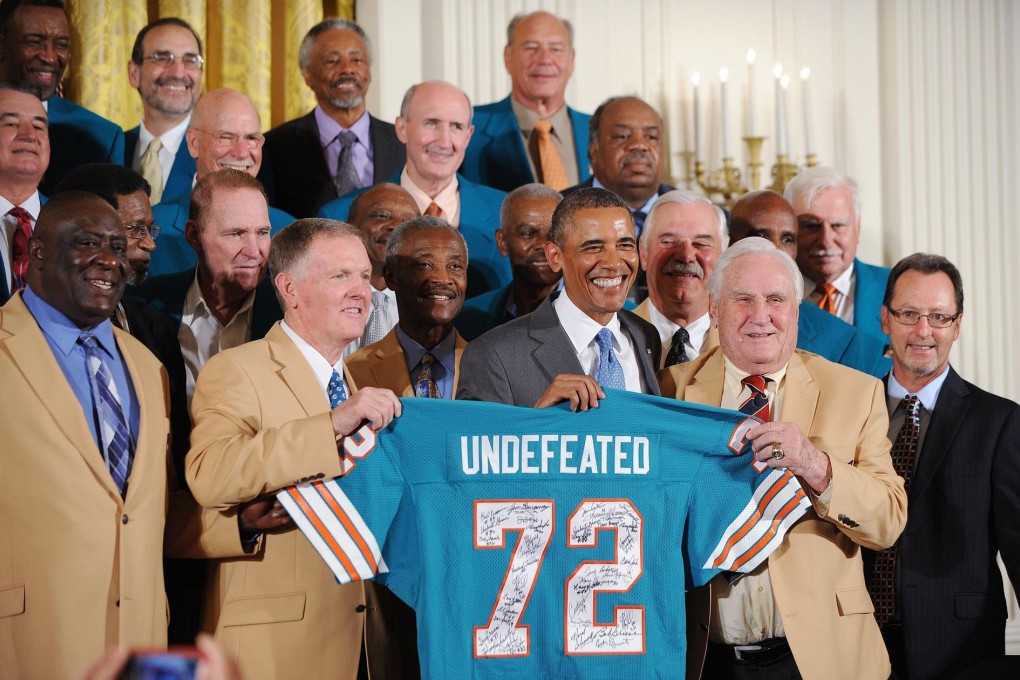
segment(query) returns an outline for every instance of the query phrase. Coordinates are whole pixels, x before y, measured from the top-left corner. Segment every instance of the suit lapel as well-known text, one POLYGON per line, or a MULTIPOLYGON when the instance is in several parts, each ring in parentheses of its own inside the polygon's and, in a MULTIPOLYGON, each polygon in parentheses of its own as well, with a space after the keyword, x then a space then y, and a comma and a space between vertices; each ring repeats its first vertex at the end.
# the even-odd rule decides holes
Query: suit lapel
POLYGON ((459 382, 461 361, 464 350, 468 344, 455 329, 456 336, 455 347, 455 365, 453 381, 453 394, 456 395, 459 382))
POLYGON ((721 403, 724 381, 724 375, 723 356, 721 351, 716 351, 706 357, 702 366, 695 375, 692 381, 688 384, 679 398, 686 401, 719 407, 721 403))
MULTIPOLYGON (((139 405, 139 429, 137 433, 136 446, 125 501, 125 505, 139 493, 149 495, 153 491, 133 482, 140 479, 152 479, 157 472, 153 470, 154 466, 166 467, 169 441, 165 437, 161 440, 159 436, 159 425, 168 418, 168 394, 163 393, 163 383, 150 380, 151 376, 143 376, 141 367, 131 349, 125 347, 125 337, 129 337, 128 333, 115 328, 114 332, 119 350, 124 362, 139 405), (165 455, 158 455, 161 451, 165 455)), ((108 473, 110 489, 116 489, 112 477, 108 473)))
POLYGON ((937 472, 946 456, 961 425, 969 412, 970 404, 967 398, 968 391, 963 381, 953 369, 949 368, 950 372, 940 391, 934 411, 931 415, 923 446, 917 460, 917 464, 909 493, 910 500, 922 494, 937 472))
POLYGON ((414 391, 407 368, 407 361, 398 339, 394 327, 373 349, 372 375, 376 385, 393 385, 396 389, 392 390, 399 396, 408 397, 415 396, 414 391))
POLYGON ((574 110, 568 107, 568 114, 572 124, 579 179, 586 180, 590 175, 590 160, 588 155, 589 139, 589 117, 574 110))
MULTIPOLYGON (((265 336, 269 344, 270 357, 279 367, 277 372, 289 388, 309 416, 323 413, 329 411, 329 404, 313 372, 301 352, 277 323, 265 336)), ((345 371, 345 381, 349 379, 345 371)))
POLYGON ((550 383, 557 375, 563 373, 583 375, 583 371, 570 340, 560 325, 552 304, 553 296, 545 299, 531 316, 531 327, 529 335, 536 345, 532 353, 537 365, 545 374, 546 384, 550 383))
POLYGON ((196 173, 196 165, 195 160, 189 153, 186 142, 182 141, 174 160, 166 186, 163 194, 172 197, 187 193, 190 197, 191 182, 196 173))
MULTIPOLYGON (((795 423, 804 428, 808 427, 813 421, 819 395, 818 389, 810 372, 799 355, 795 352, 790 358, 786 375, 782 401, 782 412, 779 418, 772 419, 795 423)), ((810 437, 810 431, 804 434, 810 437)))
POLYGON ((622 312, 617 314, 622 327, 631 338, 639 363, 641 375, 650 394, 658 396, 660 394, 656 374, 658 357, 653 356, 653 352, 643 331, 627 314, 622 312))
MULTIPOLYGON (((315 211, 337 197, 335 186, 330 179, 330 172, 325 160, 325 156, 320 145, 319 132, 314 110, 299 119, 299 126, 295 128, 294 145, 290 159, 306 170, 300 174, 308 181, 313 182, 322 181, 322 188, 315 205, 315 211)), ((273 167, 274 172, 287 172, 287 167, 273 167)))

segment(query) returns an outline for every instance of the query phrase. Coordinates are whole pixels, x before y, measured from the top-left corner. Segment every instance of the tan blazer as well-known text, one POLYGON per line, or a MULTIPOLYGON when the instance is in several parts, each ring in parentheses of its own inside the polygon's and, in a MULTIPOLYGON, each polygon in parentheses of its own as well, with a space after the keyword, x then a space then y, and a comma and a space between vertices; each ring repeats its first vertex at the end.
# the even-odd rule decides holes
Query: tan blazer
MULTIPOLYGON (((374 585, 358 583, 339 586, 327 566, 300 531, 294 528, 262 536, 251 556, 216 561, 207 596, 204 625, 239 661, 246 678, 355 678, 364 639, 370 671, 376 677, 398 677, 390 664, 400 664, 399 655, 387 651, 390 638, 377 605, 374 585)), ((329 404, 308 363, 278 323, 264 338, 220 353, 208 362, 199 376, 192 405, 194 425, 185 469, 195 499, 206 507, 224 510, 261 495, 304 480, 339 476, 340 465, 329 413, 329 404)), ((350 394, 358 388, 349 373, 344 377, 350 394)))
MULTIPOLYGON (((703 356, 719 345, 719 337, 717 328, 711 324, 706 334, 704 342, 699 356, 703 356)), ((652 324, 650 308, 652 303, 650 298, 646 298, 643 302, 634 309, 633 313, 652 324)), ((666 341, 663 339, 663 349, 660 360, 659 369, 664 364, 668 351, 666 341)))
MULTIPOLYGON (((907 504, 902 479, 895 474, 889 453, 887 408, 881 382, 873 378, 797 349, 787 366, 781 420, 796 423, 817 447, 828 454, 832 462, 832 495, 827 509, 810 494, 815 509, 795 525, 768 561, 770 578, 790 646, 802 676, 808 679, 866 680, 890 677, 891 667, 864 580, 860 546, 881 550, 895 542, 905 525, 907 504)), ((717 406, 721 403, 724 380, 723 354, 718 349, 687 363, 671 367, 660 374, 661 393, 696 403, 717 406)), ((688 654, 704 654, 705 628, 689 627, 688 654)))
MULTIPOLYGON (((415 393, 406 364, 405 356, 394 329, 373 345, 362 348, 345 359, 345 366, 357 385, 389 388, 399 397, 414 397, 415 393)), ((453 392, 455 396, 460 375, 460 365, 463 352, 468 343, 455 331, 456 335, 455 350, 455 369, 453 379, 453 392)))
POLYGON ((168 391, 165 370, 147 349, 124 331, 113 330, 134 387, 140 410, 138 440, 126 499, 122 499, 91 433, 80 404, 20 294, 16 294, 0 312, 0 418, 3 442, 0 446, 0 676, 7 678, 70 678, 111 645, 161 646, 166 645, 167 611, 162 572, 162 547, 167 506, 168 391))

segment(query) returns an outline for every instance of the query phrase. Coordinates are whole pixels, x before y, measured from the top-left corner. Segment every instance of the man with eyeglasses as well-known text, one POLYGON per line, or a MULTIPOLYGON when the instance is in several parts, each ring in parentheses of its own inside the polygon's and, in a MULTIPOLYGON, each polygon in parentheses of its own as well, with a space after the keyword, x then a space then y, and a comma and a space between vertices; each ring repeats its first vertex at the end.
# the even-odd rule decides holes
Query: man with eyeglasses
MULTIPOLYGON (((265 138, 262 134, 260 118, 253 103, 246 95, 229 88, 219 88, 206 93, 195 106, 190 125, 185 134, 188 151, 195 161, 196 169, 194 181, 198 181, 210 173, 225 169, 240 171, 256 177, 261 166, 265 138)), ((191 190, 189 185, 189 189, 154 206, 153 210, 156 221, 164 230, 159 249, 150 262, 150 273, 154 275, 169 274, 194 267, 197 261, 195 252, 185 235, 185 227, 189 218, 191 190)), ((284 211, 269 207, 269 220, 273 234, 292 222, 294 218, 284 211)))
POLYGON ((949 353, 961 330, 964 297, 960 271, 943 256, 919 253, 904 258, 891 269, 881 312, 882 326, 891 339, 893 367, 886 379, 886 396, 890 419, 889 438, 893 443, 893 461, 907 485, 909 512, 906 528, 894 549, 866 556, 866 573, 880 626, 897 678, 962 677, 1019 677, 1016 658, 1009 667, 1004 652, 1006 601, 996 555, 999 551, 1014 589, 1020 584, 1020 405, 984 391, 960 377, 949 364, 949 353))
POLYGON ((153 204, 190 190, 195 171, 195 163, 190 153, 182 149, 185 133, 191 121, 192 111, 201 93, 204 61, 202 54, 202 43, 194 29, 187 22, 175 17, 165 17, 147 24, 137 35, 128 66, 129 82, 139 93, 143 106, 141 124, 125 133, 125 162, 144 177, 152 188, 150 199, 153 204))
POLYGON ((93 162, 124 163, 124 135, 120 126, 77 104, 64 99, 57 91, 71 54, 71 41, 68 17, 64 3, 60 0, 4 0, 0 5, 0 77, 10 82, 35 86, 48 114, 50 128, 49 135, 52 148, 55 152, 39 188, 43 194, 49 195, 62 178, 75 166, 93 162))

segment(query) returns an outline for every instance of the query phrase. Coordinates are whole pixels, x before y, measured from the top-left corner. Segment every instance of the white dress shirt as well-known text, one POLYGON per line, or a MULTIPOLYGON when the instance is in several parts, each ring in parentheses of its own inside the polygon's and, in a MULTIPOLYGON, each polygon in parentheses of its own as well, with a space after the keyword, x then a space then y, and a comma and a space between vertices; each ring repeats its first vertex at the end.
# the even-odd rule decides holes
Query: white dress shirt
MULTIPOLYGON (((659 369, 664 367, 666 358, 672 346, 673 336, 680 326, 661 313, 649 298, 648 303, 650 321, 656 328, 659 334, 662 350, 659 365, 659 369)), ((702 353, 711 323, 709 314, 707 312, 684 327, 688 333, 688 340, 685 344, 686 355, 690 361, 702 353)))
POLYGON ((281 321, 281 328, 294 343, 311 368, 316 379, 328 401, 328 386, 334 370, 339 374, 344 385, 345 392, 349 398, 351 396, 344 378, 344 361, 342 356, 335 364, 331 365, 325 358, 290 327, 285 321, 281 321))

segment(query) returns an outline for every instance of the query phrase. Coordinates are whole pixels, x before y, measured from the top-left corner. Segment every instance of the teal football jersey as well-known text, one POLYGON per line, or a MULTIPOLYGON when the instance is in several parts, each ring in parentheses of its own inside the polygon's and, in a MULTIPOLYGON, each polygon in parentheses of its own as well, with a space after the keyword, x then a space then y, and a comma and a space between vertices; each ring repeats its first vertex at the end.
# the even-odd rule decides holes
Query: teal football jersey
POLYGON ((421 669, 428 678, 682 678, 685 662, 684 589, 705 583, 720 570, 750 572, 780 544, 786 529, 810 507, 803 489, 788 471, 756 468, 743 435, 756 421, 742 414, 656 397, 610 390, 598 409, 574 414, 565 406, 538 409, 481 403, 402 398, 403 414, 379 434, 365 428, 345 441, 344 477, 290 488, 280 493, 282 502, 342 583, 374 577, 416 610, 421 669))

